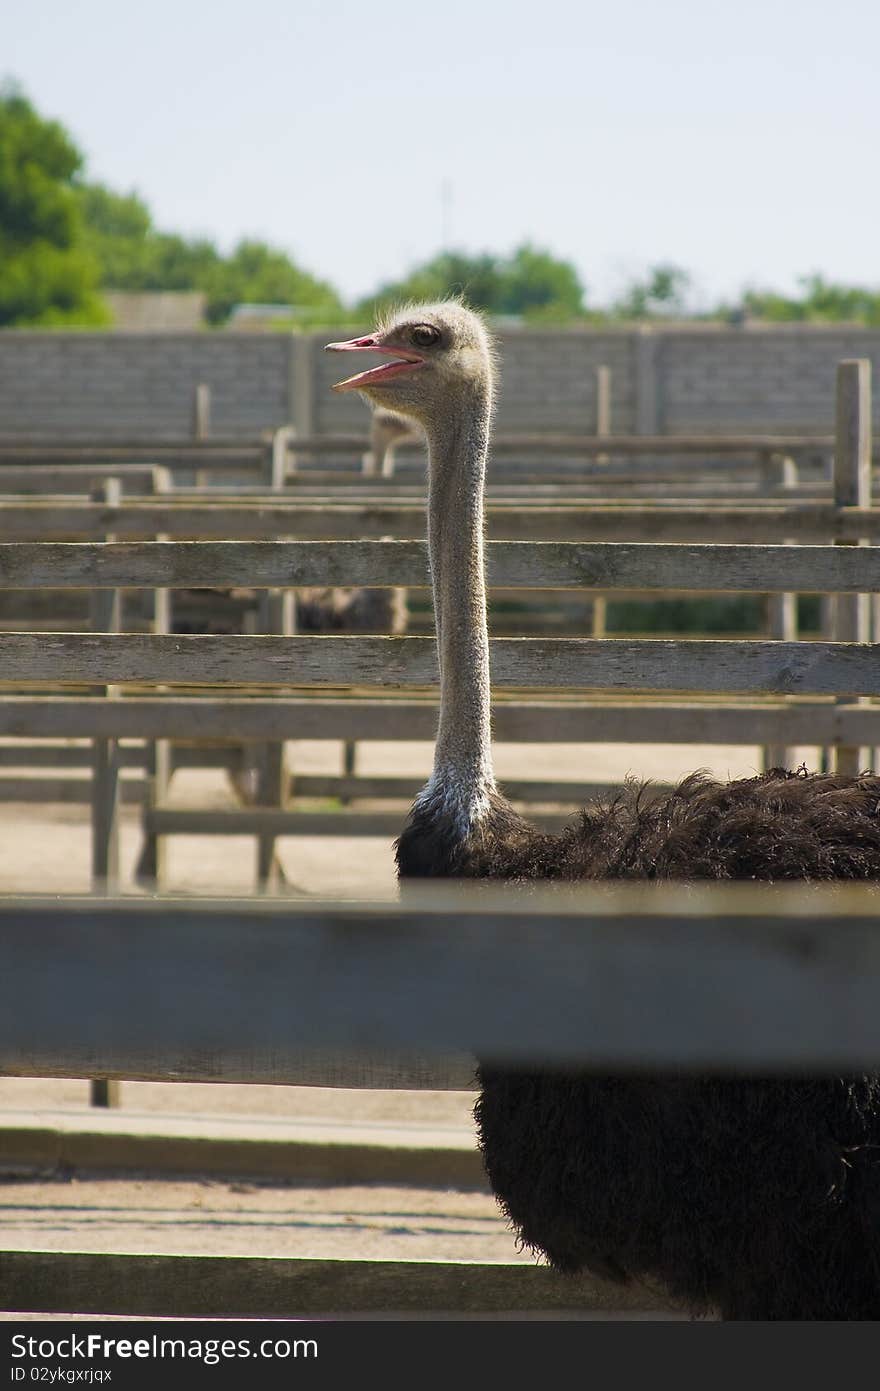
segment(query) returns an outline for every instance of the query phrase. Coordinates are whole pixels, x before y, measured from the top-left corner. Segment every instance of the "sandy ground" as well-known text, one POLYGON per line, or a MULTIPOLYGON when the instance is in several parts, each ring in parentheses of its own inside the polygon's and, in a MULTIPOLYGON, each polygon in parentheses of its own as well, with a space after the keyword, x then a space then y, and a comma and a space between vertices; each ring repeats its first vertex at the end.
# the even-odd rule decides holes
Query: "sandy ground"
MULTIPOLYGON (((412 1188, 326 1188, 192 1178, 184 1181, 147 1175, 114 1178, 84 1173, 40 1174, 0 1173, 1 1243, 8 1248, 473 1260, 532 1261, 517 1247, 490 1193, 412 1188)), ((472 1143, 472 1095, 440 1092, 356 1092, 310 1088, 166 1085, 123 1082, 122 1107, 126 1116, 208 1118, 245 1120, 255 1129, 277 1118, 402 1126, 443 1128, 472 1143)), ((0 893, 84 893, 89 887, 89 832, 86 806, 18 804, 0 806, 0 893)), ((655 746, 518 746, 499 746, 496 762, 501 779, 541 769, 542 775, 573 779, 618 778, 630 773, 667 780, 701 765, 721 776, 751 775, 759 766, 758 748, 655 746)), ((386 897, 396 892, 391 846, 386 840, 324 838, 278 841, 286 876, 306 894, 324 897, 386 897)), ((170 842, 168 890, 188 894, 253 893, 255 847, 251 838, 177 837, 170 842)), ((87 1082, 0 1079, 0 1131, 25 1115, 89 1118, 87 1082)), ((429 744, 362 745, 358 765, 364 772, 428 773, 431 751, 429 744)), ((233 805, 233 796, 223 774, 178 772, 172 794, 178 805, 233 805)), ((342 750, 325 742, 290 745, 291 764, 302 772, 339 769, 342 750)), ((137 808, 124 811, 122 831, 123 890, 136 891, 130 876, 140 847, 137 808)))
POLYGON ((312 1188, 201 1179, 101 1178, 77 1175, 51 1182, 20 1182, 0 1187, 4 1248, 133 1253, 420 1260, 522 1261, 533 1264, 535 1259, 518 1252, 491 1197, 481 1193, 379 1186, 312 1188))

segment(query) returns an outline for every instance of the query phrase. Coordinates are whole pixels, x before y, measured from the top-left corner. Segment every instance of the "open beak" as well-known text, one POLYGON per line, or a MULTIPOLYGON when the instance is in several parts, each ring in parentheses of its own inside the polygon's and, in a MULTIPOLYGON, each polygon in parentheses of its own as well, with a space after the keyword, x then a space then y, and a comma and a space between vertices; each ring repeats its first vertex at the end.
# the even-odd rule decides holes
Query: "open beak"
POLYGON ((359 373, 332 386, 333 391, 357 390, 374 383, 383 383, 395 377, 408 374, 424 365, 424 358, 410 351, 380 343, 374 334, 350 340, 330 343, 325 346, 325 351, 366 351, 390 356, 393 360, 359 373))

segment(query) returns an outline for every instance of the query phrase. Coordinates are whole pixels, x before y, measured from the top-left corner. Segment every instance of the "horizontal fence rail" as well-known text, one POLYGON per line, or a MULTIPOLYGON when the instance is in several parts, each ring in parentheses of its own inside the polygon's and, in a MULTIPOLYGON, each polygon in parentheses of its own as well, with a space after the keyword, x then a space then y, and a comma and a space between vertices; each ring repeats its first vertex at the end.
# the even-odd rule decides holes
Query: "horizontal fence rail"
POLYGON ((347 1313, 443 1314, 544 1313, 565 1312, 619 1315, 625 1310, 669 1315, 677 1310, 674 1302, 641 1282, 625 1286, 588 1275, 565 1277, 544 1266, 498 1262, 360 1260, 225 1256, 199 1256, 3 1250, 0 1254, 0 1307, 8 1311, 80 1314, 84 1308, 136 1317, 254 1316, 284 1318, 347 1313))
MULTIPOLYGON (((669 475, 663 479, 597 474, 562 478, 505 475, 496 477, 486 484, 485 496, 489 504, 639 503, 646 505, 689 501, 731 505, 828 503, 834 501, 830 481, 814 479, 793 485, 766 483, 756 477, 718 479, 669 475)), ((315 475, 284 491, 257 483, 195 488, 188 485, 154 488, 129 477, 122 468, 108 467, 77 480, 77 485, 40 486, 39 480, 5 488, 0 474, 0 495, 6 505, 15 501, 82 501, 90 491, 90 483, 107 478, 120 478, 125 502, 142 502, 159 497, 174 504, 197 504, 201 497, 216 505, 265 504, 390 505, 426 502, 426 479, 395 479, 393 485, 377 491, 371 480, 352 475, 341 479, 315 475)))
POLYGON ((403 903, 342 903, 38 900, 0 901, 0 1071, 13 1076, 76 1076, 294 1084, 471 1088, 475 1060, 642 1069, 830 1070, 876 1067, 880 1061, 880 940, 877 886, 659 885, 480 890, 405 894, 403 903))
MULTIPOLYGON (((181 502, 133 499, 110 505, 74 499, 18 501, 2 506, 2 531, 5 539, 29 541, 114 535, 123 540, 163 535, 204 540, 266 540, 295 536, 302 539, 424 538, 425 503, 393 501, 323 502, 181 502)), ((487 532, 494 539, 603 540, 657 540, 773 543, 788 535, 799 541, 880 539, 880 508, 837 507, 827 502, 760 503, 745 505, 704 501, 624 502, 503 503, 490 501, 487 508, 487 532)))
POLYGON ((141 464, 70 464, 58 466, 28 465, 17 466, 0 463, 0 493, 13 497, 19 494, 48 494, 69 492, 71 485, 78 485, 76 491, 88 491, 91 484, 110 477, 119 478, 126 490, 150 494, 158 493, 163 485, 170 487, 171 480, 166 469, 159 465, 141 464))
MULTIPOLYGON (((241 835, 303 836, 372 836, 385 841, 387 847, 401 831, 411 797, 396 797, 402 808, 395 810, 354 810, 312 811, 265 807, 211 809, 147 807, 144 812, 145 831, 157 834, 241 835)), ((549 813, 530 809, 530 821, 545 830, 559 833, 571 819, 577 795, 570 797, 571 809, 567 811, 562 806, 564 795, 557 787, 553 800, 558 810, 549 813)), ((652 784, 647 793, 649 799, 661 791, 663 787, 652 784)), ((600 791, 599 784, 590 788, 593 795, 600 791)), ((538 800, 530 796, 524 799, 531 802, 538 800)), ((303 797, 315 794, 302 792, 303 797)), ((422 778, 418 787, 425 786, 422 778)), ((333 795, 343 795, 337 790, 333 795)))
MULTIPOLYGON (((258 588, 307 586, 426 587, 430 582, 426 541, 241 542, 0 543, 0 588, 232 587, 245 585, 258 588)), ((634 543, 509 542, 489 541, 485 547, 489 584, 501 587, 607 589, 778 592, 880 592, 880 549, 863 547, 634 543)))
POLYGON ((206 440, 133 439, 116 442, 89 442, 65 443, 49 439, 44 440, 0 441, 0 462, 48 464, 130 463, 139 462, 170 464, 179 461, 213 468, 236 467, 243 463, 264 461, 269 447, 268 442, 216 437, 206 440))
MULTIPOLYGON (((439 710, 435 700, 262 697, 127 696, 119 699, 49 695, 40 697, 6 696, 0 701, 0 737, 153 739, 169 737, 194 741, 226 740, 434 740, 439 710)), ((774 742, 808 745, 816 740, 817 720, 822 721, 822 739, 854 746, 880 743, 880 708, 858 703, 798 701, 779 703, 673 703, 632 698, 626 701, 495 700, 491 722, 496 742, 575 743, 724 743, 749 745, 774 742)))
MULTIPOLYGON (((497 457, 520 453, 581 454, 587 457, 606 454, 652 454, 663 455, 682 454, 795 453, 803 451, 822 452, 834 448, 833 436, 796 434, 778 435, 753 433, 738 435, 686 434, 648 435, 604 434, 548 431, 544 432, 500 432, 492 437, 492 455, 497 457)), ((332 452, 342 449, 365 450, 371 445, 367 436, 331 435, 293 436, 289 442, 289 451, 332 452)), ((398 447, 418 450, 424 447, 415 442, 398 447)))
MULTIPOLYGON (((99 682, 117 685, 263 686, 403 689, 437 684, 436 642, 429 637, 247 636, 45 633, 0 633, 0 681, 8 685, 47 683, 59 686, 99 682)), ((527 688, 760 694, 880 696, 880 643, 621 639, 490 639, 491 679, 498 688, 527 688)))
MULTIPOLYGON (((580 453, 593 456, 613 452, 633 454, 767 453, 820 452, 833 448, 834 437, 827 435, 746 433, 740 434, 674 434, 636 435, 549 431, 545 432, 499 432, 493 439, 493 453, 580 453)), ((116 441, 84 441, 66 444, 52 438, 0 439, 0 459, 67 460, 78 462, 85 460, 125 459, 152 455, 163 461, 168 454, 210 459, 215 455, 233 455, 239 458, 263 454, 270 441, 214 436, 205 440, 132 438, 116 441)), ((350 451, 359 454, 371 449, 372 441, 367 433, 338 432, 322 434, 287 434, 287 452, 332 453, 350 451)), ((423 447, 416 441, 398 448, 419 449, 423 447)))

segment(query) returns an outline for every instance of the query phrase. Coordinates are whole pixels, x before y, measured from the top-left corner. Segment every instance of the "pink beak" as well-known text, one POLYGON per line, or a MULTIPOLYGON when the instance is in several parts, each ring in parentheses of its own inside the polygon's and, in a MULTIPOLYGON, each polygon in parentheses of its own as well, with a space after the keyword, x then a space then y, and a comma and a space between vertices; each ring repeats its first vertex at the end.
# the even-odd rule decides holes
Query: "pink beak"
POLYGON ((391 356, 394 360, 357 374, 333 385, 333 391, 355 390, 375 382, 385 382, 400 375, 407 374, 423 365, 424 359, 411 351, 380 343, 373 334, 351 340, 334 342, 325 345, 325 351, 370 351, 391 356))
POLYGON ((380 350, 374 335, 369 335, 351 340, 333 342, 325 345, 325 351, 352 351, 373 349, 380 350))

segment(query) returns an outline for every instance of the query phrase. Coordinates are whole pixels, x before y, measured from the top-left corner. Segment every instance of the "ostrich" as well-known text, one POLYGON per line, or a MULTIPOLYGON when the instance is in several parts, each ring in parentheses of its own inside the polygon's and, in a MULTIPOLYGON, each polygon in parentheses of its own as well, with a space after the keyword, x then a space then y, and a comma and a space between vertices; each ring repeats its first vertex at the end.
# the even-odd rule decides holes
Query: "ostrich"
POLYGON ((406 631, 409 623, 409 613, 406 587, 396 586, 388 589, 343 587, 331 588, 302 588, 297 591, 296 608, 297 630, 301 632, 324 632, 375 633, 399 635, 406 631))
MULTIPOLYGON (((297 629, 302 632, 333 632, 403 634, 408 628, 409 612, 406 588, 397 586, 385 589, 357 588, 301 588, 297 594, 297 629)), ((365 474, 391 476, 394 471, 394 455, 398 443, 418 441, 420 435, 411 422, 392 412, 376 408, 372 413, 370 429, 371 447, 365 458, 365 474)))
POLYGON ((414 427, 414 422, 394 412, 377 407, 371 414, 370 441, 370 450, 366 457, 369 461, 369 467, 365 471, 387 477, 394 474, 396 450, 399 445, 420 442, 421 432, 414 427))
MULTIPOLYGON (((406 631, 410 621, 406 588, 399 586, 388 588, 326 587, 303 587, 296 590, 296 631, 319 633, 332 632, 400 634, 406 631)), ((257 590, 212 588, 175 591, 183 597, 183 613, 175 613, 171 630, 176 633, 236 633, 241 631, 246 612, 258 610, 260 594, 257 590), (207 617, 198 613, 198 605, 211 608, 207 617)))
MULTIPOLYGON (((349 588, 301 588, 297 594, 297 629, 302 632, 354 632, 400 635, 408 629, 409 613, 406 588, 397 586, 387 589, 349 588)), ((372 412, 370 429, 371 447, 365 458, 369 463, 364 472, 390 477, 394 471, 394 452, 398 443, 418 441, 419 435, 411 423, 393 412, 377 409, 372 412)))
MULTIPOLYGON (((492 1189, 519 1240, 562 1272, 592 1271, 612 1279, 657 1282, 695 1315, 714 1312, 726 1319, 871 1319, 880 1317, 880 1078, 609 1075, 490 1064, 477 1065, 476 1135, 492 1189)), ((658 800, 649 801, 635 784, 608 805, 592 804, 560 835, 544 834, 521 817, 495 787, 490 746, 490 690, 482 537, 482 499, 495 376, 492 345, 481 318, 456 301, 405 308, 366 337, 327 346, 334 350, 380 352, 386 362, 337 384, 418 421, 429 444, 428 535, 438 641, 441 703, 433 772, 395 846, 400 879, 441 877, 509 880, 702 879, 880 879, 880 778, 782 771, 721 783, 695 772, 658 800)))

